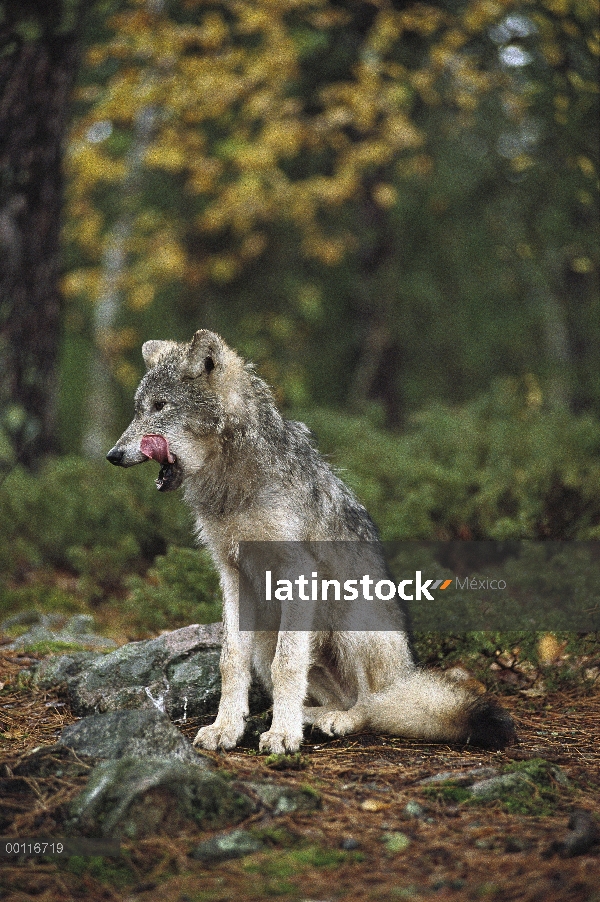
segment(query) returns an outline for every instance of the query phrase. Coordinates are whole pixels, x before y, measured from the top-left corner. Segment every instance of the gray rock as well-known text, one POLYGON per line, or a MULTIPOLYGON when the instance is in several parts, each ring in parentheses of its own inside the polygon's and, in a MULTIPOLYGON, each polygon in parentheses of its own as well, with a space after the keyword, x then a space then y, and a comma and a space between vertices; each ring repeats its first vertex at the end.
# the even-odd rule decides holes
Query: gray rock
POLYGON ((566 787, 570 785, 569 780, 562 768, 557 765, 550 767, 550 772, 553 778, 562 786, 566 787))
MULTIPOLYGON (((221 688, 219 664, 222 625, 216 623, 207 625, 191 625, 150 640, 130 643, 107 654, 90 655, 86 658, 71 653, 42 662, 34 678, 38 686, 47 688, 59 684, 65 684, 72 711, 79 716, 133 708, 157 709, 168 714, 171 719, 184 719, 217 712, 221 688)), ((251 711, 263 711, 271 703, 268 697, 258 686, 253 686, 250 696, 251 711)), ((87 623, 81 622, 76 627, 84 630, 87 623)))
POLYGON ((116 648, 117 644, 114 640, 93 633, 94 618, 89 615, 74 615, 65 624, 63 615, 55 614, 43 614, 34 610, 28 610, 4 620, 1 626, 2 630, 21 625, 31 625, 29 630, 20 636, 6 647, 12 650, 23 650, 42 643, 60 643, 97 648, 116 648), (59 628, 61 621, 64 625, 59 628))
POLYGON ((518 787, 531 782, 525 773, 513 772, 482 780, 472 785, 470 789, 471 795, 476 798, 485 800, 489 800, 497 798, 503 795, 508 790, 512 790, 518 787))
POLYGON ((86 635, 92 633, 94 624, 94 619, 92 615, 79 614, 70 618, 63 628, 65 632, 69 632, 73 635, 86 635))
POLYGON ((172 835, 191 821, 205 828, 223 827, 227 824, 239 822, 254 810, 253 802, 231 784, 212 771, 179 761, 158 757, 138 758, 129 756, 103 762, 94 769, 84 790, 71 802, 69 832, 90 836, 140 838, 161 832, 172 835))
POLYGON ((65 620, 62 615, 55 613, 46 614, 36 609, 26 609, 3 620, 0 624, 0 631, 5 632, 15 626, 24 626, 38 624, 50 628, 59 624, 65 620))
POLYGON ((106 655, 97 658, 66 682, 73 713, 80 715, 118 710, 122 708, 154 708, 167 713, 172 717, 195 716, 216 711, 220 692, 220 677, 218 669, 219 649, 222 632, 220 624, 188 626, 151 640, 130 643, 106 655), (174 688, 170 684, 170 678, 174 678, 174 688), (184 682, 184 673, 190 682, 184 682))
POLYGON ((56 656, 50 656, 41 661, 34 673, 33 682, 35 686, 45 689, 66 684, 70 678, 74 677, 90 666, 91 662, 99 657, 99 653, 92 651, 84 651, 56 656))
POLYGON ((5 647, 13 651, 23 651, 45 642, 60 643, 67 645, 75 645, 96 648, 117 648, 117 643, 112 639, 108 639, 104 636, 99 636, 94 633, 72 633, 65 629, 59 630, 50 630, 38 623, 13 642, 5 647))
POLYGON ((97 690, 88 693, 84 687, 67 683, 68 695, 73 712, 80 716, 95 711, 105 713, 128 709, 137 709, 156 710, 164 714, 167 685, 164 680, 158 680, 145 685, 109 689, 104 696, 97 690))
POLYGON ((273 816, 278 816, 292 813, 298 811, 308 811, 317 809, 321 807, 321 800, 319 795, 314 791, 306 789, 296 789, 268 782, 262 783, 252 782, 242 784, 256 794, 263 805, 268 808, 273 816))
POLYGON ((206 648, 191 654, 183 659, 175 659, 166 666, 166 690, 165 703, 170 716, 174 719, 200 715, 217 711, 221 689, 221 681, 219 667, 220 650, 216 648, 206 648))
POLYGON ((411 799, 406 805, 404 809, 404 813, 405 817, 412 818, 419 818, 423 817, 425 813, 425 809, 417 802, 411 799))
POLYGON ((594 845, 600 844, 600 826, 590 812, 583 810, 576 810, 571 813, 568 824, 569 829, 563 840, 554 840, 541 854, 543 858, 549 858, 558 853, 562 857, 573 857, 589 853, 594 845))
POLYGON ((196 753, 189 742, 169 720, 167 716, 155 709, 143 710, 124 710, 87 717, 66 727, 58 740, 58 745, 72 749, 80 754, 103 759, 119 759, 125 757, 134 757, 141 759, 150 757, 167 759, 207 767, 211 759, 196 753))
POLYGON ((340 844, 341 849, 345 851, 354 851, 360 848, 360 842, 353 837, 345 837, 340 844))
POLYGON ((445 771, 423 779, 417 782, 420 785, 427 785, 450 781, 458 785, 464 786, 468 786, 472 784, 476 781, 494 777, 498 774, 498 770, 493 767, 479 767, 461 771, 445 771))
POLYGON ((561 854, 566 857, 572 857, 587 853, 592 847, 600 842, 600 829, 590 812, 582 810, 576 810, 571 815, 569 821, 569 830, 560 850, 561 854))
POLYGON ((5 647, 11 650, 22 650, 33 646, 41 642, 56 641, 55 634, 45 626, 39 623, 34 623, 30 629, 5 647))
POLYGON ((200 843, 190 854, 191 858, 207 863, 219 863, 224 861, 242 857, 260 851, 265 848, 265 844, 246 830, 239 829, 218 835, 207 841, 200 843))
MULTIPOLYGON (((189 626, 144 642, 130 642, 107 655, 99 656, 66 681, 72 711, 79 716, 129 708, 153 708, 171 713, 172 708, 182 713, 186 710, 186 695, 170 692, 169 673, 194 652, 206 655, 208 668, 211 673, 218 660, 218 644, 222 638, 218 623, 208 626, 189 626)), ((190 696, 196 697, 196 688, 203 703, 197 706, 191 701, 186 713, 193 714, 206 713, 206 706, 214 699, 207 695, 206 688, 200 681, 187 687, 190 696)))

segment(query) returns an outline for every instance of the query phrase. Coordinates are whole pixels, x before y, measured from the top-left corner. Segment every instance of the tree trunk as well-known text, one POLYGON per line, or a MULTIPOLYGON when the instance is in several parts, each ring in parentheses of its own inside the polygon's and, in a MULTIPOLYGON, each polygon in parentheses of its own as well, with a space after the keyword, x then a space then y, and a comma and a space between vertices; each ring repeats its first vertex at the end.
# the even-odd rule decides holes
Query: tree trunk
MULTIPOLYGON (((102 291, 96 305, 94 321, 94 348, 89 377, 89 416, 82 443, 82 451, 88 456, 103 459, 113 442, 114 418, 113 378, 110 363, 106 356, 105 346, 117 324, 123 299, 120 283, 128 264, 128 243, 131 235, 136 207, 139 203, 139 193, 143 178, 144 159, 153 138, 159 109, 153 105, 147 105, 140 110, 134 122, 131 148, 128 154, 126 174, 122 184, 122 202, 121 213, 109 237, 103 257, 102 272, 102 291)), ((163 14, 165 5, 164 0, 147 0, 146 7, 148 13, 158 18, 163 14)), ((161 77, 155 66, 151 65, 146 69, 144 83, 147 90, 161 77)))
MULTIPOLYGON (((122 185, 123 203, 122 213, 109 237, 102 264, 102 293, 96 304, 94 322, 94 349, 89 376, 89 415, 82 444, 83 454, 103 460, 113 441, 114 419, 113 378, 109 361, 106 356, 105 345, 116 326, 122 302, 120 283, 128 263, 127 246, 131 235, 134 207, 142 176, 144 158, 154 133, 157 109, 151 105, 143 108, 134 125, 132 146, 127 159, 127 172, 122 185)), ((147 84, 154 78, 155 74, 152 69, 148 75, 147 84)), ((160 0, 153 0, 155 7, 160 0)))
POLYGON ((62 157, 71 88, 77 68, 77 30, 72 20, 74 6, 61 0, 26 0, 20 3, 5 2, 0 5, 4 20, 0 34, 0 202, 0 430, 11 443, 15 458, 29 466, 56 449, 56 409, 57 363, 61 331, 62 304, 59 287, 59 245, 63 182, 62 157))

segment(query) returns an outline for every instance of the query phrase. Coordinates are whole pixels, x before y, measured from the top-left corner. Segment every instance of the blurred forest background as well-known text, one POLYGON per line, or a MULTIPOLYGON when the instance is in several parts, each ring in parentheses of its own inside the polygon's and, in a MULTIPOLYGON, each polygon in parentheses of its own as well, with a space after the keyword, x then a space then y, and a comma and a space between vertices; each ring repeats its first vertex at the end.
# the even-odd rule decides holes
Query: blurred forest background
POLYGON ((142 372, 140 345, 147 338, 189 339, 200 326, 217 330, 270 381, 286 414, 306 420, 375 518, 385 538, 600 538, 600 335, 598 179, 598 66, 600 39, 596 0, 88 0, 0 0, 0 464, 6 478, 0 490, 0 522, 5 608, 38 600, 67 605, 115 599, 136 612, 144 599, 172 607, 151 626, 176 625, 178 598, 186 619, 199 579, 186 517, 179 500, 155 496, 150 472, 115 473, 102 459, 131 416, 133 391, 142 372))

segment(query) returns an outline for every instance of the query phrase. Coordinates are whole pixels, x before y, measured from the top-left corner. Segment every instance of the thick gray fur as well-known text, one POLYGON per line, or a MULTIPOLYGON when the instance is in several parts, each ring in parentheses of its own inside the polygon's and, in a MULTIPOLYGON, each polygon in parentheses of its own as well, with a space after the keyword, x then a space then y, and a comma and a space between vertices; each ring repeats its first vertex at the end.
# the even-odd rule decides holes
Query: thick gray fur
POLYGON ((267 753, 296 752, 302 741, 304 724, 313 724, 331 736, 368 729, 416 739, 474 743, 499 748, 515 738, 511 718, 488 697, 474 681, 453 679, 416 667, 405 631, 342 631, 316 632, 281 629, 277 632, 239 632, 239 542, 244 541, 309 542, 361 540, 378 543, 377 529, 363 506, 320 456, 305 425, 283 419, 265 382, 217 334, 200 329, 189 344, 151 340, 142 346, 147 371, 135 395, 135 417, 107 458, 117 465, 131 466, 148 460, 139 447, 145 435, 163 436, 176 462, 163 464, 157 485, 162 491, 183 487, 184 498, 193 512, 198 539, 208 547, 220 575, 223 597, 224 637, 221 656, 222 695, 215 723, 199 730, 194 743, 208 749, 233 749, 243 734, 252 669, 273 696, 272 727, 260 737, 260 748, 267 753))

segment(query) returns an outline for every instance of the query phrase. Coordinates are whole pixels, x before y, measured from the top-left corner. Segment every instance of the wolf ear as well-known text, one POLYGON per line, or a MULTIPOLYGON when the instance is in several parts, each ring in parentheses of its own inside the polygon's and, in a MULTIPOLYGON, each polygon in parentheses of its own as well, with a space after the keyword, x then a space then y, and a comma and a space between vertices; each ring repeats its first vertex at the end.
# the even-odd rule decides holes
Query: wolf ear
POLYGON ((143 358, 147 369, 150 369, 158 364, 166 354, 177 346, 176 342, 172 341, 150 340, 143 344, 142 349, 143 358))
POLYGON ((213 370, 222 367, 224 355, 224 343, 217 334, 206 330, 198 330, 192 339, 182 373, 182 380, 193 380, 205 375, 209 376, 213 370))

